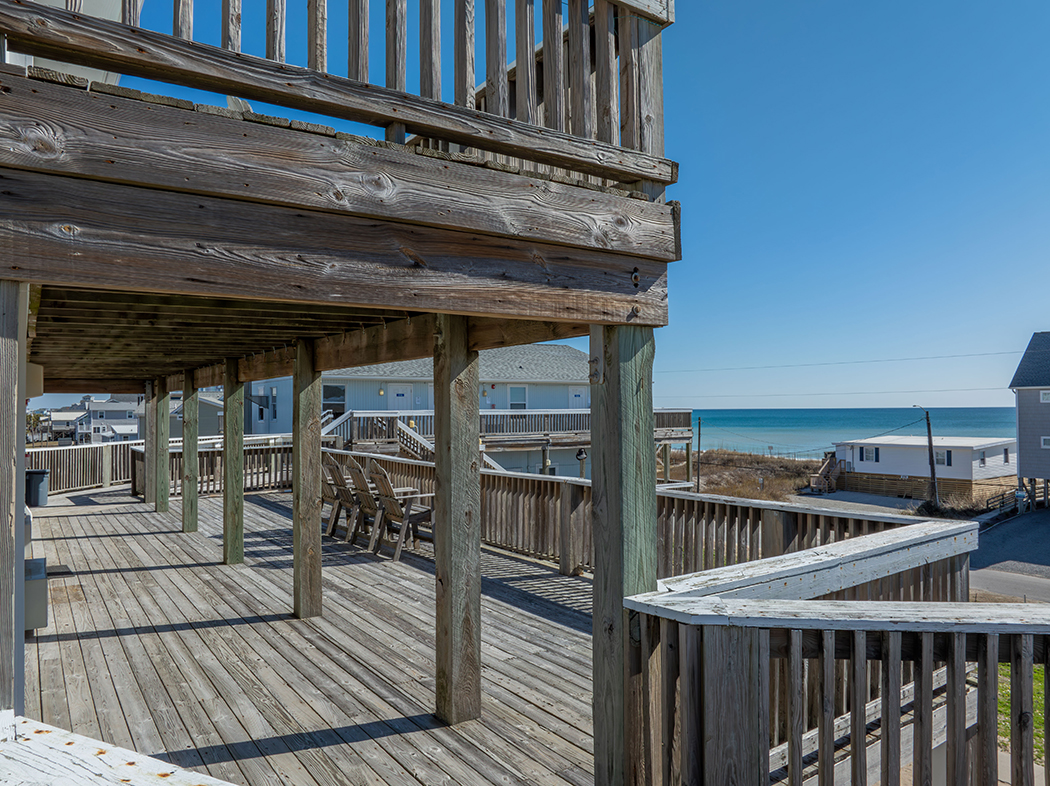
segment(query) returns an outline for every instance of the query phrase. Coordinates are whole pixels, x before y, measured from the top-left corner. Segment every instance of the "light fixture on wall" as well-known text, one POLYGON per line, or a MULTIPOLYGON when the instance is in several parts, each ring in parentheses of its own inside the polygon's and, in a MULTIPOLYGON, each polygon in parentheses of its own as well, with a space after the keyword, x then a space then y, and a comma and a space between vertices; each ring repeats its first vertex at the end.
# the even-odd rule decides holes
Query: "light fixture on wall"
POLYGON ((378 393, 379 396, 383 396, 385 395, 385 391, 381 386, 378 393))
POLYGON ((488 392, 487 390, 483 390, 482 392, 482 396, 484 397, 488 397, 488 392))

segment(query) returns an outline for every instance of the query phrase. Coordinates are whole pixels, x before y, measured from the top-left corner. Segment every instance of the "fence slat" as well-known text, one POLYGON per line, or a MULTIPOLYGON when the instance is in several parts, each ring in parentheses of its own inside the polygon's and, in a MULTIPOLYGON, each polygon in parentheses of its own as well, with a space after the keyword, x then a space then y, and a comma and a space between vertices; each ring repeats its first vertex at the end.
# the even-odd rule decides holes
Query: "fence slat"
POLYGON ((967 777, 966 704, 966 634, 955 633, 950 636, 947 683, 947 783, 964 783, 967 777))
POLYGON ((881 786, 900 786, 900 773, 901 743, 900 733, 901 719, 901 684, 902 680, 901 661, 901 633, 897 631, 883 632, 882 689, 881 703, 882 721, 882 731, 881 748, 882 755, 881 778, 881 786))
POLYGON ((1011 785, 1016 786, 1034 786, 1034 739, 1033 674, 1033 637, 1030 633, 1012 636, 1011 669, 1011 729, 1010 733, 1011 749, 1011 785))
POLYGON ((369 79, 369 0, 349 0, 348 17, 348 78, 367 83, 369 79))

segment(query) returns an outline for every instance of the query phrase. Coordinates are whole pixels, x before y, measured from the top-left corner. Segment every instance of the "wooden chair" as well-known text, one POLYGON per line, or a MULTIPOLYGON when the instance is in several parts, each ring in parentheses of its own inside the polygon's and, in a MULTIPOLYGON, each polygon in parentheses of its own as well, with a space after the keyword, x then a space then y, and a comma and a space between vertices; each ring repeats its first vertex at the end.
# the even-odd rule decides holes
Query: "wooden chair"
POLYGON ((384 533, 397 536, 393 560, 398 562, 409 531, 412 530, 414 546, 419 547, 419 523, 432 521, 432 512, 430 508, 421 506, 419 500, 426 495, 415 493, 405 496, 402 489, 394 489, 386 470, 373 462, 370 477, 376 488, 377 494, 381 503, 382 519, 377 519, 373 529, 370 547, 373 552, 378 552, 384 533))
POLYGON ((336 500, 333 504, 332 514, 329 519, 326 535, 333 536, 335 532, 340 512, 345 510, 346 533, 343 541, 349 541, 352 533, 360 524, 361 506, 353 490, 348 486, 342 466, 334 457, 326 453, 322 453, 322 464, 329 479, 328 483, 336 500))

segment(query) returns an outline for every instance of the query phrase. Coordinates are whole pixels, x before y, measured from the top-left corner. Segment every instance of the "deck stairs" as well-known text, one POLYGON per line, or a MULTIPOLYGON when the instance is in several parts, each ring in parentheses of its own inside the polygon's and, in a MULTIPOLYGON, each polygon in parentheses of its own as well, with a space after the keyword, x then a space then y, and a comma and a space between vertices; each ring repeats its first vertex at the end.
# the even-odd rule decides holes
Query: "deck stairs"
POLYGON ((810 484, 810 490, 814 493, 824 494, 836 491, 836 487, 837 479, 841 471, 841 466, 842 462, 837 461, 834 453, 830 452, 825 455, 825 460, 817 474, 811 475, 810 484))
MULTIPOLYGON (((397 436, 400 452, 410 458, 431 462, 435 461, 435 449, 433 444, 423 436, 399 419, 397 425, 397 436)), ((506 471, 485 452, 482 453, 486 467, 502 472, 506 471)))

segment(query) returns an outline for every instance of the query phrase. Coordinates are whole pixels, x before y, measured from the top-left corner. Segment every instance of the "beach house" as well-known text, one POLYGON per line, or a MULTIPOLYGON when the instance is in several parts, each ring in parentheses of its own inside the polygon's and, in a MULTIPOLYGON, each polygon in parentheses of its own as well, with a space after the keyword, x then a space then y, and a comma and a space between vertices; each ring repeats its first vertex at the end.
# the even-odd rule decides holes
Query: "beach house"
MULTIPOLYGON (((930 477, 929 444, 926 436, 886 436, 835 443, 835 457, 840 469, 838 489, 890 496, 925 499, 930 477)), ((935 436, 933 440, 934 465, 940 498, 955 494, 978 499, 997 494, 1015 485, 1017 474, 1017 440, 1008 438, 982 438, 935 436)))
POLYGON ((1017 420, 1018 452, 1018 477, 1023 480, 1031 493, 1037 490, 1036 481, 1043 480, 1043 498, 1047 499, 1046 486, 1050 476, 1050 332, 1040 332, 1033 335, 1010 383, 1010 387, 1015 393, 1017 420))

